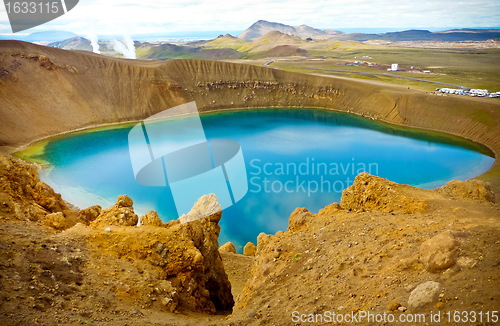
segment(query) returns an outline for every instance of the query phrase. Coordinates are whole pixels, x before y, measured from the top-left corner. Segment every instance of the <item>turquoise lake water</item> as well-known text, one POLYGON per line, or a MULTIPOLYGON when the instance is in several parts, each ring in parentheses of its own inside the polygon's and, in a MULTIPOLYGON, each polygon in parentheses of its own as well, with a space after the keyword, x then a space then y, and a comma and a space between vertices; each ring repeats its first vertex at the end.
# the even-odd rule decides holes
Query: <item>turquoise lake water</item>
MULTIPOLYGON (((247 241, 255 242, 259 232, 272 233, 287 228, 288 215, 297 207, 305 207, 314 213, 327 205, 340 200, 341 191, 352 183, 356 175, 361 172, 368 172, 397 182, 430 189, 438 187, 453 179, 464 180, 477 176, 487 171, 494 162, 493 158, 475 151, 480 147, 471 143, 451 141, 447 136, 430 136, 414 130, 404 130, 347 114, 316 110, 264 109, 202 115, 201 119, 207 138, 222 138, 234 140, 240 143, 246 166, 248 181, 248 192, 242 200, 222 212, 220 244, 231 241, 241 250, 247 241)), ((97 204, 105 208, 114 204, 118 195, 126 194, 133 198, 136 213, 142 214, 151 209, 156 210, 164 221, 176 219, 177 214, 169 187, 151 187, 139 185, 135 180, 129 156, 128 134, 133 125, 125 125, 118 128, 66 135, 48 143, 43 158, 54 167, 42 173, 42 179, 48 183, 68 201, 82 208, 97 204)), ((164 121, 166 129, 173 121, 164 121)))

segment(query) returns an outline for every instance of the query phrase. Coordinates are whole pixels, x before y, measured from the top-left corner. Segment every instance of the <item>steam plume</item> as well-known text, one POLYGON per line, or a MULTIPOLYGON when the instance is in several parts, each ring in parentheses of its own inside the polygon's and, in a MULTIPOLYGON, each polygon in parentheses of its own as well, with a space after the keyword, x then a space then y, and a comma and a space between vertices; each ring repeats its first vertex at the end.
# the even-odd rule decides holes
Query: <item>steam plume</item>
POLYGON ((99 54, 101 53, 99 49, 98 38, 96 34, 89 34, 88 37, 91 43, 92 49, 93 52, 99 54))
POLYGON ((136 59, 135 46, 133 40, 128 35, 124 35, 122 40, 120 41, 116 40, 112 40, 111 43, 113 47, 114 50, 118 52, 123 54, 125 58, 132 59, 136 59))

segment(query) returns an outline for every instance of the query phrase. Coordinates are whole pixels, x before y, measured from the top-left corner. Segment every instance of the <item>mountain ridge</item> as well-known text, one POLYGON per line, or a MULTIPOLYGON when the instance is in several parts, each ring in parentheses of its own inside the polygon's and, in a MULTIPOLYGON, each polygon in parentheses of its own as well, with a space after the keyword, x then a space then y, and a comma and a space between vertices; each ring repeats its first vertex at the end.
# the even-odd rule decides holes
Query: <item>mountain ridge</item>
POLYGON ((292 26, 276 22, 271 22, 264 20, 259 20, 253 24, 242 33, 237 36, 243 39, 252 40, 256 39, 272 31, 278 31, 282 33, 303 38, 320 36, 329 35, 327 31, 317 29, 307 25, 292 26))
POLYGON ((238 35, 238 38, 249 40, 254 40, 272 31, 278 31, 282 33, 303 38, 320 39, 343 41, 361 41, 376 40, 399 41, 482 41, 490 39, 500 38, 500 29, 478 29, 466 28, 432 32, 428 30, 417 29, 413 29, 394 32, 378 33, 346 33, 330 29, 318 29, 307 25, 293 26, 271 21, 259 20, 246 29, 245 31, 238 35))

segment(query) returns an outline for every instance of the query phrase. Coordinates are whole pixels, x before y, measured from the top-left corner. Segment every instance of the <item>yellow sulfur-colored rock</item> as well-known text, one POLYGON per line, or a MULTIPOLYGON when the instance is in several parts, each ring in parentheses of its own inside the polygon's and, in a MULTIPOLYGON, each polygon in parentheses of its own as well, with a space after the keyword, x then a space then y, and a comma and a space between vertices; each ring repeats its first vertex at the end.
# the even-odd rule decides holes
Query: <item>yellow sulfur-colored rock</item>
POLYGON ((138 220, 138 216, 134 213, 133 204, 133 200, 129 196, 125 195, 120 195, 117 200, 116 204, 108 209, 103 210, 99 216, 90 224, 94 227, 103 226, 117 225, 122 226, 133 226, 137 225, 138 220))
POLYGON ((452 266, 456 263, 456 258, 458 251, 458 243, 453 236, 451 232, 447 231, 442 233, 441 233, 422 243, 420 247, 420 259, 428 271, 434 272, 448 268, 452 266))
POLYGON ((149 225, 150 226, 161 226, 163 223, 161 219, 159 217, 157 212, 153 210, 149 210, 145 215, 141 216, 140 221, 140 225, 143 226, 149 225))
POLYGON ((483 181, 479 180, 470 180, 464 181, 452 180, 447 182, 444 186, 437 189, 438 193, 457 199, 470 199, 481 202, 495 202, 495 197, 493 193, 489 184, 483 181))
POLYGON ((85 224, 88 225, 93 221, 101 214, 102 210, 101 206, 97 205, 95 205, 90 207, 80 210, 78 214, 78 219, 85 224))
POLYGON ((248 242, 244 247, 243 254, 246 256, 255 256, 257 248, 252 242, 248 242))
POLYGON ((218 249, 220 250, 235 253, 236 253, 236 249, 233 243, 231 242, 227 242, 218 249))
POLYGON ((417 213, 424 213, 428 208, 428 200, 429 192, 408 185, 398 184, 383 178, 371 175, 363 171, 356 177, 354 183, 342 192, 341 203, 342 208, 353 211, 374 211, 400 213, 406 214, 417 213))
POLYGON ((42 224, 46 226, 48 226, 57 230, 61 230, 65 228, 66 226, 66 219, 63 213, 62 212, 59 212, 55 213, 48 214, 43 218, 42 219, 42 224))

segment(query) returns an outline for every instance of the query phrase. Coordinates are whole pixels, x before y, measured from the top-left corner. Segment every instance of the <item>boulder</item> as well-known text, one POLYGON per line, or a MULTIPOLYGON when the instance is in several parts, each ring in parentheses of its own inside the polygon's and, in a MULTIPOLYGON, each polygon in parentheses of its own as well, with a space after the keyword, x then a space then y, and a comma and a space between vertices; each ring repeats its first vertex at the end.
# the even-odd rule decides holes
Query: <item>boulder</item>
POLYGON ((116 206, 119 207, 133 207, 133 201, 129 196, 125 195, 119 195, 117 199, 116 206))
POLYGON ((440 283, 432 281, 428 281, 420 284, 411 292, 408 301, 408 306, 411 310, 415 311, 425 307, 437 301, 439 295, 441 291, 442 287, 440 283))
POLYGON ((145 215, 141 216, 140 221, 140 225, 143 226, 161 226, 163 223, 161 219, 159 217, 157 212, 153 210, 149 210, 145 215))
POLYGON ((225 251, 233 253, 236 253, 236 249, 233 243, 231 242, 227 242, 218 249, 224 251, 225 251))
POLYGON ((120 226, 133 226, 137 225, 138 221, 138 216, 134 213, 133 204, 133 200, 129 197, 125 195, 120 195, 114 205, 108 209, 103 210, 95 220, 91 224, 91 226, 96 227, 115 225, 120 226))
POLYGON ((371 175, 363 171, 356 177, 353 184, 342 192, 341 203, 342 208, 354 211, 375 211, 401 213, 405 214, 412 213, 422 213, 426 211, 428 206, 426 190, 419 189, 408 185, 397 184, 386 179, 371 175))
POLYGON ((42 224, 46 226, 50 227, 54 229, 59 230, 65 229, 67 225, 65 215, 61 212, 56 212, 58 213, 54 213, 48 214, 42 218, 42 224))
POLYGON ((428 271, 435 272, 452 267, 456 262, 458 250, 458 243, 453 236, 451 232, 446 231, 431 238, 421 244, 419 253, 420 255, 420 260, 425 266, 428 271))
POLYGON ((86 225, 88 225, 93 221, 101 214, 102 210, 101 206, 97 205, 95 205, 90 207, 83 209, 78 212, 78 220, 86 225))
POLYGON ((256 245, 251 242, 249 242, 244 246, 243 253, 246 256, 255 256, 257 248, 256 245))
POLYGON ((221 211, 222 209, 215 194, 211 194, 200 197, 193 207, 188 213, 181 216, 179 218, 180 223, 185 223, 189 222, 211 215, 215 214, 221 211))
POLYGON ((60 194, 56 193, 50 186, 39 180, 38 171, 38 166, 9 156, 0 155, 0 207, 3 217, 18 219, 28 219, 34 221, 41 221, 47 214, 67 211, 70 209, 62 198, 60 194))

